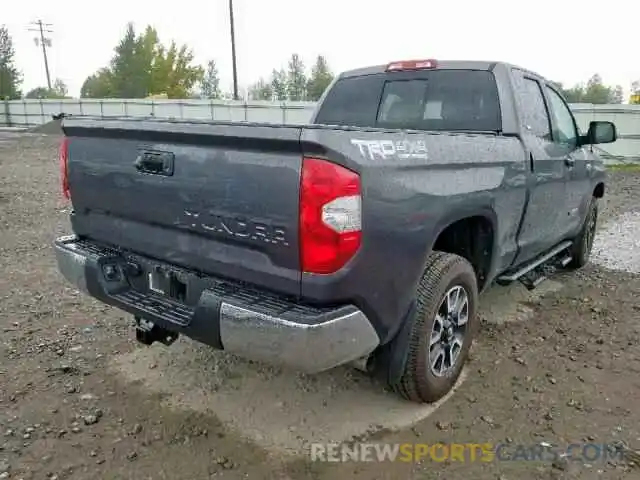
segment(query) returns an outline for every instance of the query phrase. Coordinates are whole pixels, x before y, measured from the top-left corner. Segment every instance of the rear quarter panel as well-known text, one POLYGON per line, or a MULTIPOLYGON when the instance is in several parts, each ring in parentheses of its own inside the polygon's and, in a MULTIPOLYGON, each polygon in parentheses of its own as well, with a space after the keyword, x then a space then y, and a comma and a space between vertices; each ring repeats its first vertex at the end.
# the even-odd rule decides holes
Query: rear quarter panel
POLYGON ((415 132, 395 132, 310 128, 304 130, 301 139, 305 155, 328 158, 361 174, 363 189, 363 243, 360 250, 347 266, 335 275, 325 276, 303 274, 301 291, 303 297, 313 300, 351 301, 357 305, 373 320, 383 342, 388 341, 395 333, 411 303, 427 257, 439 233, 452 223, 468 216, 483 215, 494 223, 495 248, 493 253, 494 269, 511 260, 516 251, 516 235, 525 205, 527 166, 523 149, 518 139, 498 136, 415 132))

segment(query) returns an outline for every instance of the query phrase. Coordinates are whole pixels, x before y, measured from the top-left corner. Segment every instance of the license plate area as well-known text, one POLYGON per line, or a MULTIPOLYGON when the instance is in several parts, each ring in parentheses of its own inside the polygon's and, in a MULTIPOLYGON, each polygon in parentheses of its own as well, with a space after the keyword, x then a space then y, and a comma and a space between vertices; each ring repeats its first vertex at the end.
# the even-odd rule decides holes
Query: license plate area
POLYGON ((185 303, 187 299, 188 289, 188 283, 186 278, 176 272, 158 267, 154 267, 148 274, 148 286, 149 290, 157 294, 171 298, 180 302, 185 303))

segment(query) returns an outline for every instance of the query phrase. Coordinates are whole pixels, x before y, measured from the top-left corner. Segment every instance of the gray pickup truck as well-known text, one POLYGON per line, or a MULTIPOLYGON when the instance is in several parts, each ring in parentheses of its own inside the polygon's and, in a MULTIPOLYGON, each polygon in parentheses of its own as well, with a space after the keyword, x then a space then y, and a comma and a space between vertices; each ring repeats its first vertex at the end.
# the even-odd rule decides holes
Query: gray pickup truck
POLYGON ((554 85, 535 73, 505 63, 424 60, 399 62, 341 73, 326 91, 308 125, 289 125, 82 117, 64 118, 60 158, 63 192, 72 204, 71 222, 73 234, 54 241, 58 265, 63 276, 89 295, 134 315, 138 340, 147 345, 157 341, 170 345, 180 334, 240 356, 314 373, 348 363, 383 378, 395 391, 413 402, 433 402, 447 393, 458 379, 478 325, 478 294, 491 285, 519 281, 533 289, 551 269, 582 267, 588 260, 596 228, 597 205, 605 190, 605 168, 590 145, 616 141, 616 128, 611 122, 591 122, 587 134, 580 133, 569 107, 554 85))

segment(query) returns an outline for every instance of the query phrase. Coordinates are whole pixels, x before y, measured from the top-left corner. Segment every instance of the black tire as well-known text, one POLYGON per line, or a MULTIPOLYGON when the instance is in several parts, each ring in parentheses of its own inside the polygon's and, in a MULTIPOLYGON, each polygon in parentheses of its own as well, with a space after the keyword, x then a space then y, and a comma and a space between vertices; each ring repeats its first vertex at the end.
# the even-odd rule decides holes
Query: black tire
POLYGON ((594 196, 590 202, 584 222, 579 234, 575 239, 570 251, 572 259, 568 266, 570 269, 577 269, 582 267, 588 263, 592 248, 597 227, 598 211, 598 205, 597 200, 594 196))
POLYGON ((427 260, 426 266, 416 292, 417 303, 408 345, 408 354, 404 370, 398 382, 391 385, 392 389, 408 400, 421 403, 437 401, 449 392, 455 384, 467 359, 472 342, 478 327, 477 313, 478 293, 476 276, 473 268, 467 260, 457 255, 434 251, 427 260), (436 316, 447 293, 458 287, 463 287, 468 299, 466 329, 463 336, 462 346, 449 372, 441 376, 435 374, 431 366, 429 341, 436 322, 436 316))

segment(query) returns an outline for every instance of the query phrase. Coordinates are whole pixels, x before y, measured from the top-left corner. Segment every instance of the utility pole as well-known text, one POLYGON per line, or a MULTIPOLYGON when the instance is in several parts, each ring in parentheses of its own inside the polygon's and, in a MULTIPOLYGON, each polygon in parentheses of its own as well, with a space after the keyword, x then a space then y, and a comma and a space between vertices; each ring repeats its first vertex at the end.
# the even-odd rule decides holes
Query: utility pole
POLYGON ((38 28, 30 28, 29 31, 38 32, 39 34, 39 39, 37 36, 35 39, 36 46, 41 45, 42 49, 48 89, 50 90, 52 89, 47 53, 47 47, 51 47, 51 38, 45 37, 45 33, 53 33, 49 28, 52 24, 45 24, 40 20, 31 23, 38 28))
POLYGON ((233 0, 229 0, 230 29, 231 41, 232 57, 232 61, 234 93, 234 100, 239 100, 238 90, 237 67, 236 59, 235 38, 234 18, 233 7, 233 0))

